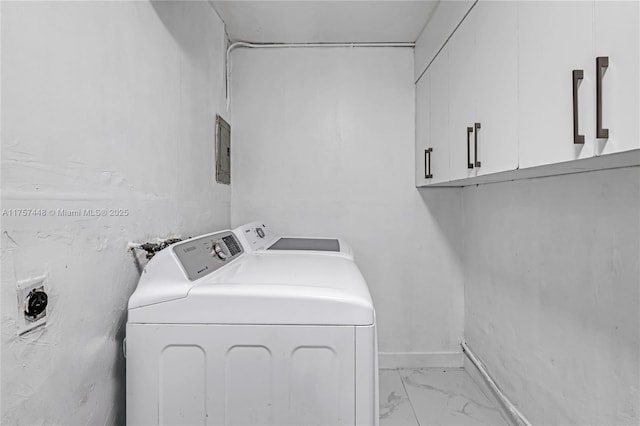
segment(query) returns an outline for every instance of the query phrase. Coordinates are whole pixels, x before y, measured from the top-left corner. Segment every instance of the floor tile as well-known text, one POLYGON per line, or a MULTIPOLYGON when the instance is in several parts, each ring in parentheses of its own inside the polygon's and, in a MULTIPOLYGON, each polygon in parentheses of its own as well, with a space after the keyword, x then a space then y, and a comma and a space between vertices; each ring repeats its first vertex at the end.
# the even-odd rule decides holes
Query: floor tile
POLYGON ((380 370, 379 374, 380 420, 380 426, 418 426, 418 424, 401 379, 398 370, 380 370))
POLYGON ((420 425, 508 425, 497 408, 496 409, 465 370, 459 369, 429 368, 425 369, 401 369, 399 372, 413 409, 420 425))

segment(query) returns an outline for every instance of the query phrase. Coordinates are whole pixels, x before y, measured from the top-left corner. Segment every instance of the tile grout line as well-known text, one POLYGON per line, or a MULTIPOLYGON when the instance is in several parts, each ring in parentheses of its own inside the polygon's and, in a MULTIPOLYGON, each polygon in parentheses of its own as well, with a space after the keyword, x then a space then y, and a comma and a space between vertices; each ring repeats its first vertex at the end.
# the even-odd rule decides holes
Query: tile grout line
POLYGON ((406 395, 409 402, 410 407, 414 416, 415 421, 418 426, 420 426, 420 422, 413 406, 413 404, 402 375, 401 373, 400 375, 400 369, 397 369, 396 371, 401 381, 404 390, 406 395))

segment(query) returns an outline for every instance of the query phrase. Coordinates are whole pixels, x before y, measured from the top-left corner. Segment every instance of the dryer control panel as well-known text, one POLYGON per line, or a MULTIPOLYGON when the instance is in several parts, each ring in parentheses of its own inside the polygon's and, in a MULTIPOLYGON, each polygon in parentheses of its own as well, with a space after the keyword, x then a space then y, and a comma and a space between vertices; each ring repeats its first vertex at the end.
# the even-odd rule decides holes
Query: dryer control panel
POLYGON ((189 280, 192 281, 203 277, 213 272, 232 261, 244 252, 243 248, 234 234, 228 231, 211 234, 174 245, 173 250, 189 280))

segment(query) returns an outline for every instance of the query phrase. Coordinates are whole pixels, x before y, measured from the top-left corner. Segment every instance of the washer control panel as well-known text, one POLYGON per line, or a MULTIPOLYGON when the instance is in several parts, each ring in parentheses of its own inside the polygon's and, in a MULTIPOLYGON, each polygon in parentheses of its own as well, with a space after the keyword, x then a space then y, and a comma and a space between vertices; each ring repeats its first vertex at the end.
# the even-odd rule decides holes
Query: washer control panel
POLYGON ((232 261, 243 253, 244 251, 233 232, 225 231, 193 239, 174 245, 173 250, 189 280, 192 281, 203 277, 213 272, 232 261))

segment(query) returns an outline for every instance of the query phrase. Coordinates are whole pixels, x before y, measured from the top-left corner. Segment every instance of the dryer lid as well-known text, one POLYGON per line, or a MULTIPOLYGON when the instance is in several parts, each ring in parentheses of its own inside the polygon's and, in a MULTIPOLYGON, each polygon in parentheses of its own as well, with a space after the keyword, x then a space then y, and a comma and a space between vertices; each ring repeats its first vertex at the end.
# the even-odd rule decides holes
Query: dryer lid
POLYGON ((129 323, 214 324, 278 324, 301 325, 372 325, 375 320, 374 307, 365 280, 354 262, 343 257, 306 255, 298 253, 285 253, 275 256, 261 252, 246 255, 224 268, 200 280, 194 282, 186 297, 129 309, 129 323))

